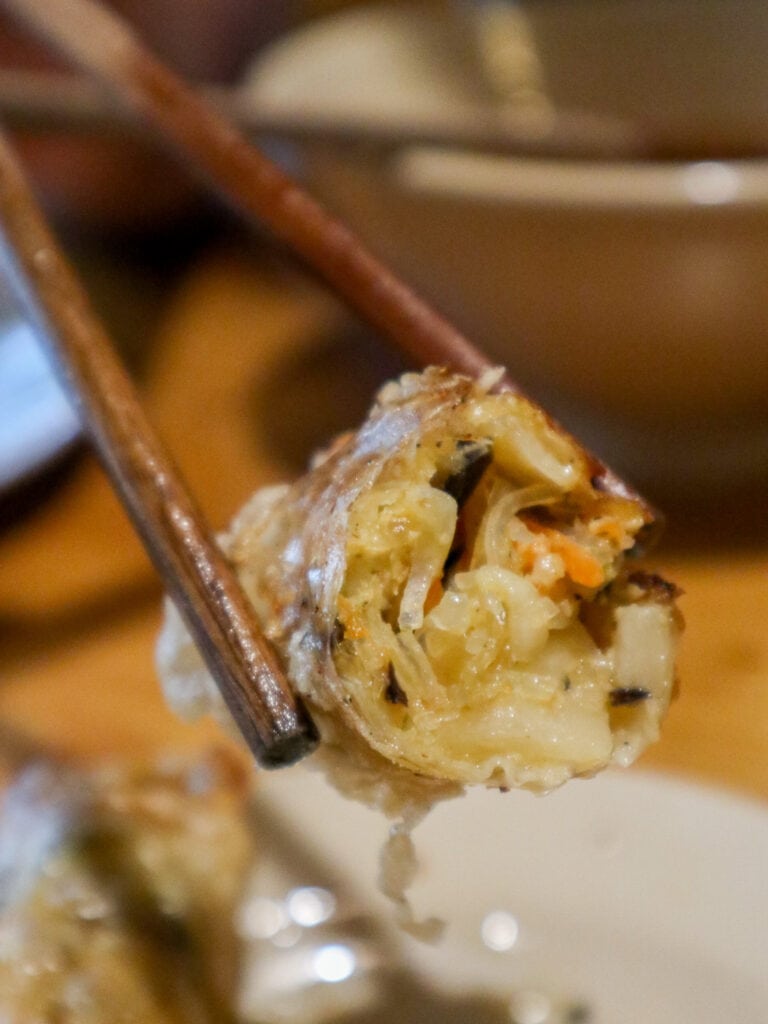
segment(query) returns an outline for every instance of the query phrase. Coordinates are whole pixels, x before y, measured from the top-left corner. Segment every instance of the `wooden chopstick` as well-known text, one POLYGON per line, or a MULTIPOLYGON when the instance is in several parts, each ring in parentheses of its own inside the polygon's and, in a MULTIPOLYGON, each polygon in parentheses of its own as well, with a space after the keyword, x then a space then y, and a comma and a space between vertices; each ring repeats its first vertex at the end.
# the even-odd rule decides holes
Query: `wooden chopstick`
POLYGON ((247 216, 269 226, 274 234, 321 276, 357 312, 401 350, 412 365, 441 364, 476 377, 489 367, 489 361, 458 331, 367 250, 348 228, 333 218, 278 167, 250 144, 240 131, 146 49, 126 23, 94 0, 0 0, 0 6, 12 13, 77 66, 106 85, 120 102, 136 111, 157 130, 161 138, 174 144, 191 166, 203 172, 217 190, 247 216))
POLYGON ((300 702, 293 695, 270 647, 261 635, 250 605, 230 567, 210 535, 202 517, 144 415, 132 383, 39 210, 11 148, 0 133, 0 217, 7 247, 2 254, 42 340, 46 343, 115 488, 182 615, 246 742, 264 767, 278 767, 292 763, 308 753, 317 742, 316 730, 300 702))

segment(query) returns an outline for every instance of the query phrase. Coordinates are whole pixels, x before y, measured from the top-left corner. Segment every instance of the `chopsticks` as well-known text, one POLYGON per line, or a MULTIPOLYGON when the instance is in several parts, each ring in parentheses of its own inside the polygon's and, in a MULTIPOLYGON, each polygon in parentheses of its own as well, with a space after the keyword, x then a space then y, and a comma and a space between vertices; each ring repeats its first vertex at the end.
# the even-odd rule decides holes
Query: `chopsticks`
POLYGON ((231 568, 210 535, 202 517, 145 416, 131 382, 76 277, 67 264, 41 214, 8 143, 0 133, 0 217, 7 247, 2 255, 41 339, 46 342, 70 395, 76 401, 84 425, 134 525, 184 619, 247 744, 263 767, 281 767, 302 758, 318 742, 314 726, 300 702, 294 697, 271 648, 262 636, 250 605, 231 568))

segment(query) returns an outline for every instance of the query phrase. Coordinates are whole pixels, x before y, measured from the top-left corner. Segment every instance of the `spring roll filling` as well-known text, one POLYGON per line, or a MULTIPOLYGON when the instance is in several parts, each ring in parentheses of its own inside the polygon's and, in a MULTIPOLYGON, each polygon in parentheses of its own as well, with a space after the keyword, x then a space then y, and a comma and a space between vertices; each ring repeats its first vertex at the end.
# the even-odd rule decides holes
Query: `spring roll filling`
MULTIPOLYGON (((547 791, 576 775, 589 775, 611 763, 628 764, 656 737, 674 688, 674 654, 681 623, 673 586, 627 562, 654 524, 652 512, 609 478, 580 447, 525 398, 510 392, 491 394, 492 378, 475 381, 433 367, 385 385, 361 429, 338 438, 294 485, 262 489, 241 512, 222 542, 295 688, 305 697, 325 740, 314 760, 342 790, 394 816, 476 784, 547 791)), ((228 715, 177 615, 170 613, 157 649, 168 697, 182 713, 228 715)))
POLYGON ((651 593, 622 570, 624 558, 645 522, 638 503, 594 489, 585 455, 525 400, 510 394, 483 397, 454 409, 447 423, 423 433, 385 466, 373 485, 349 507, 345 569, 332 641, 333 662, 359 714, 368 724, 371 744, 403 767, 452 779, 549 788, 574 774, 590 774, 612 760, 629 762, 654 735, 671 693, 674 620, 670 594, 651 593))

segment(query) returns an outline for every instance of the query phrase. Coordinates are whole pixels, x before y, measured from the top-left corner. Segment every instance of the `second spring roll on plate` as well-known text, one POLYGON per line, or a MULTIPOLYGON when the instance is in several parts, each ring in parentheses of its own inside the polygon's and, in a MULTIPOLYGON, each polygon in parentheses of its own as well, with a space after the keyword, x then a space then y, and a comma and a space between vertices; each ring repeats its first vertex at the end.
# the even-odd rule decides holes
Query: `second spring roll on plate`
MULTIPOLYGON (((681 624, 672 584, 634 568, 630 557, 653 520, 644 503, 606 484, 593 459, 528 400, 514 392, 493 393, 493 374, 478 381, 431 367, 384 386, 363 427, 336 440, 295 484, 260 490, 237 517, 223 542, 264 628, 320 726, 324 742, 320 757, 344 766, 344 787, 395 815, 405 800, 429 799, 470 784, 544 791, 612 764, 628 764, 656 737, 673 692, 675 646, 681 624)), ((170 610, 159 646, 159 666, 170 701, 185 714, 215 710, 220 700, 178 618, 170 610)))
POLYGON ((247 801, 247 779, 236 759, 217 751, 191 764, 164 757, 158 764, 114 765, 87 772, 40 760, 25 767, 0 802, 0 1021, 6 1024, 183 1024, 232 1021, 241 965, 241 943, 233 925, 258 853, 247 801))

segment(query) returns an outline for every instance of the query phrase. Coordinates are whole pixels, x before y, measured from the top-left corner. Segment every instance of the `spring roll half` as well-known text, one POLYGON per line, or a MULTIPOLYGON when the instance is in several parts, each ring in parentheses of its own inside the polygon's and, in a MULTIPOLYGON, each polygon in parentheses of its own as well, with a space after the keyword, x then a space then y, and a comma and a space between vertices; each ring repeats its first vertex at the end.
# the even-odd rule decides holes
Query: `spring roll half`
POLYGON ((238 946, 232 919, 256 854, 246 803, 247 786, 237 763, 221 754, 192 764, 106 769, 88 775, 62 770, 60 766, 38 764, 25 768, 0 805, 0 1021, 16 1024, 190 1024, 234 1020, 233 1002, 238 968, 238 946))
MULTIPOLYGON (((324 735, 324 757, 348 768, 346 788, 393 813, 420 794, 438 796, 468 784, 550 790, 573 776, 587 776, 612 763, 628 765, 657 734, 675 685, 674 654, 680 623, 672 584, 632 568, 629 560, 654 521, 647 506, 610 481, 593 459, 530 402, 515 392, 493 393, 494 375, 477 381, 432 367, 385 386, 362 428, 338 439, 296 484, 259 491, 238 516, 223 544, 294 686, 307 700, 324 735)), ((170 611, 159 645, 159 666, 171 703, 187 714, 209 710, 219 702, 216 692, 174 612, 170 611)))

